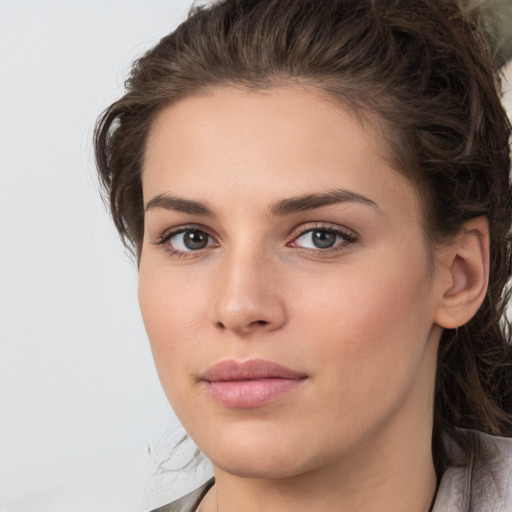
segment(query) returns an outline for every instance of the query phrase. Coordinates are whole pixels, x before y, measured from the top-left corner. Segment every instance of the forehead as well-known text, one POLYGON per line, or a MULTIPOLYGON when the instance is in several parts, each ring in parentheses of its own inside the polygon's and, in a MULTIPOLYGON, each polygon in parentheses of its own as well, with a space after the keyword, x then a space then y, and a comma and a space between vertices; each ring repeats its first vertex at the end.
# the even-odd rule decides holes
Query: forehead
POLYGON ((163 109, 155 120, 148 138, 143 169, 143 186, 145 203, 156 194, 171 193, 202 200, 207 197, 220 203, 228 197, 235 202, 239 200, 248 205, 259 199, 270 202, 274 199, 329 189, 343 188, 381 200, 386 199, 409 208, 416 205, 416 197, 408 182, 391 167, 384 155, 386 150, 378 129, 361 122, 353 113, 309 90, 299 87, 284 87, 261 91, 251 91, 229 87, 211 88, 199 95, 186 98, 163 109))

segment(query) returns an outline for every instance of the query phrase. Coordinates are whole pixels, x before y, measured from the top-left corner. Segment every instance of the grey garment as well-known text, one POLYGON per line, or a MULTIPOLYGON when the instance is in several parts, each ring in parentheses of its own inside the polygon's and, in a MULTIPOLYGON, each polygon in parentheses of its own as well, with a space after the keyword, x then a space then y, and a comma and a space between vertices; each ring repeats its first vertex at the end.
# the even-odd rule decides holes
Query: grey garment
MULTIPOLYGON (((447 469, 441 480, 436 500, 432 512, 512 512, 512 438, 493 437, 482 433, 476 433, 482 442, 483 447, 489 457, 485 464, 477 465, 471 472, 467 467, 461 466, 447 469)), ((170 504, 159 508, 151 512, 194 512, 205 495, 215 482, 211 479, 198 489, 170 504)), ((450 456, 456 463, 460 458, 460 450, 454 442, 447 441, 447 449, 450 456)))
POLYGON ((212 478, 200 487, 192 492, 169 504, 154 510, 151 512, 195 512, 200 503, 208 491, 214 484, 214 479, 212 478))
MULTIPOLYGON (((512 512, 512 438, 496 437, 481 433, 476 433, 481 440, 483 448, 488 456, 485 464, 476 464, 472 471, 463 466, 457 467, 451 467, 446 470, 441 480, 436 501, 432 512, 512 512)), ((453 442, 447 441, 448 454, 456 461, 460 459, 460 448, 453 442)))

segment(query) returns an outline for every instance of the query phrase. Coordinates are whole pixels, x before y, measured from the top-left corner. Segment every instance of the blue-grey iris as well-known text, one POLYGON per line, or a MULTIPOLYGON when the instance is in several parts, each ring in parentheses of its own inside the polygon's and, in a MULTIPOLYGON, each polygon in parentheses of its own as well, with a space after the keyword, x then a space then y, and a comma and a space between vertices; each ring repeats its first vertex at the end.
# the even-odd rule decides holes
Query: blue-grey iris
POLYGON ((208 235, 201 231, 188 231, 184 233, 183 242, 186 247, 191 250, 197 250, 202 249, 206 247, 208 243, 208 235))
POLYGON ((330 232, 317 230, 312 232, 312 241, 314 245, 318 248, 323 249, 332 247, 336 241, 336 234, 330 232))

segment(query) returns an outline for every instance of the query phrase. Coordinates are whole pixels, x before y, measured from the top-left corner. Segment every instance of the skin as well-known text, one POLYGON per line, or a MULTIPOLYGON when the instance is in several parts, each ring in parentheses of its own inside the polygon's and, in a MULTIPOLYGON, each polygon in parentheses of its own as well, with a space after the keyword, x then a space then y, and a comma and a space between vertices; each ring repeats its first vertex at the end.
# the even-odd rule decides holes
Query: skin
MULTIPOLYGON (((461 321, 449 312, 461 307, 460 290, 468 290, 480 276, 464 256, 457 256, 458 244, 436 254, 436 266, 429 265, 426 242, 421 227, 419 199, 410 183, 389 165, 377 133, 372 133, 347 111, 300 87, 284 87, 257 93, 222 86, 164 108, 155 121, 148 140, 142 178, 145 204, 145 232, 140 264, 139 301, 161 382, 170 402, 190 436, 213 463, 217 483, 200 505, 200 512, 305 511, 428 511, 437 484, 431 454, 434 382, 437 350, 442 328, 461 321), (296 389, 261 407, 245 409, 229 408, 213 400, 198 377, 214 364, 227 359, 242 361, 255 358, 276 362, 307 376, 296 389), (278 202, 307 194, 321 194, 340 189, 363 196, 370 202, 352 199, 302 211, 270 213, 278 202), (189 225, 206 233, 208 244, 200 250, 187 249, 180 234, 160 243, 169 230, 189 225), (311 230, 341 230, 332 249, 316 249, 311 239, 311 230), (155 197, 170 196, 199 202, 209 209, 209 216, 182 206, 155 197)), ((482 246, 470 240, 465 244, 479 251, 482 246)))

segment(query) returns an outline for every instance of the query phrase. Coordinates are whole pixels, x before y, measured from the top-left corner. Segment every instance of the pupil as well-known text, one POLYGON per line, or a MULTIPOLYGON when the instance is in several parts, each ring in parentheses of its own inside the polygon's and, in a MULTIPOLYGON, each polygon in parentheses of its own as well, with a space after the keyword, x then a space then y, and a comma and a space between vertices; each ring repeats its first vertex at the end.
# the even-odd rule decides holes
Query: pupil
POLYGON ((336 234, 324 231, 313 231, 312 236, 313 244, 318 248, 328 248, 332 247, 335 243, 336 239, 336 234))
POLYGON ((208 235, 202 232, 198 231, 187 231, 184 236, 184 244, 188 249, 193 250, 197 250, 206 247, 208 240, 208 235))

